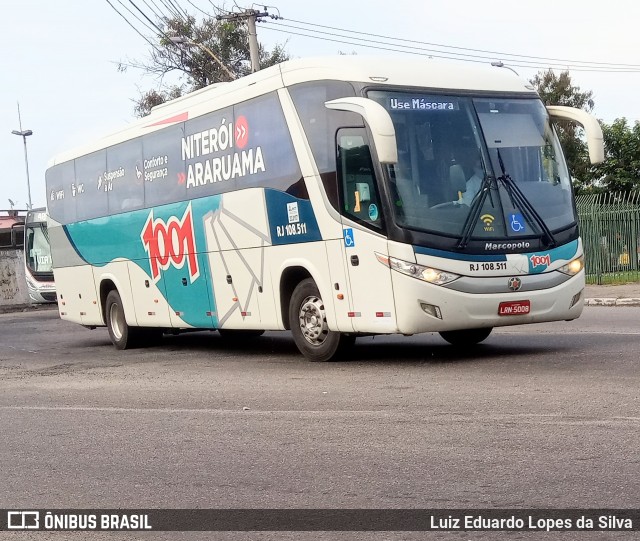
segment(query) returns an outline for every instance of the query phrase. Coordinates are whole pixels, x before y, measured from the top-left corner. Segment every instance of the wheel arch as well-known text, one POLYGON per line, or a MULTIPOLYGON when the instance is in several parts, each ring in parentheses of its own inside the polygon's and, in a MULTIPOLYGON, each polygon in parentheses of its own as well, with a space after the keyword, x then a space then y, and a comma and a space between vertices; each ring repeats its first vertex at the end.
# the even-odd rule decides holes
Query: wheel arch
POLYGON ((284 269, 280 277, 279 289, 280 297, 280 307, 282 322, 285 329, 290 330, 289 315, 289 306, 292 294, 298 284, 305 279, 312 278, 315 282, 315 278, 304 266, 296 265, 284 269))
POLYGON ((110 278, 104 278, 100 283, 99 289, 100 311, 102 315, 103 321, 106 325, 107 321, 106 310, 106 299, 110 291, 115 290, 117 291, 118 289, 114 281, 110 278))
POLYGON ((120 272, 105 272, 95 278, 100 306, 100 312, 102 315, 104 324, 106 325, 106 300, 108 293, 112 290, 116 290, 120 295, 124 311, 127 324, 134 326, 138 325, 135 309, 133 294, 129 280, 128 271, 124 276, 121 268, 116 270, 120 272))

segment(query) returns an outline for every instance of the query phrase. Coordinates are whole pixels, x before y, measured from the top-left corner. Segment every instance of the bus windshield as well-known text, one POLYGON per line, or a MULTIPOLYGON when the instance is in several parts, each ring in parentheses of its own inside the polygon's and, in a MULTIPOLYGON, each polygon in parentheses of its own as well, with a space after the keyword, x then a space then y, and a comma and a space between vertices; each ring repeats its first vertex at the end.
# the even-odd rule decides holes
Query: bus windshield
POLYGON ((49 240, 49 236, 46 223, 36 223, 34 224, 29 224, 26 229, 25 258, 26 264, 28 268, 35 276, 45 273, 52 273, 52 260, 49 240))
POLYGON ((460 238, 469 230, 471 238, 484 239, 542 236, 544 231, 557 231, 571 226, 576 220, 572 200, 570 177, 556 136, 550 124, 545 107, 538 98, 492 98, 404 92, 370 91, 368 96, 385 107, 390 114, 394 124, 398 149, 398 162, 389 168, 396 222, 403 227, 460 238), (524 198, 514 197, 514 187, 524 198))

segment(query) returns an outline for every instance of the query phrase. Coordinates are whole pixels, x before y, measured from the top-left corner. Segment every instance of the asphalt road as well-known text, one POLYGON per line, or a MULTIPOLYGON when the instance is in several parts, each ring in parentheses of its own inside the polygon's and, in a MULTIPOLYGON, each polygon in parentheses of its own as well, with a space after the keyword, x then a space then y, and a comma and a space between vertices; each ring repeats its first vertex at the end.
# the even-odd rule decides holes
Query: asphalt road
MULTIPOLYGON (((217 333, 197 333, 165 338, 161 345, 143 350, 115 351, 104 328, 92 331, 59 320, 55 311, 0 315, 0 508, 543 508, 640 508, 640 307, 587 307, 578 321, 499 329, 473 351, 454 350, 436 335, 360 339, 349 362, 308 363, 297 352, 289 333, 270 333, 252 342, 229 346, 217 333)), ((635 539, 636 533, 332 533, 262 533, 31 534, 5 533, 7 539, 205 539, 534 539, 635 539)))

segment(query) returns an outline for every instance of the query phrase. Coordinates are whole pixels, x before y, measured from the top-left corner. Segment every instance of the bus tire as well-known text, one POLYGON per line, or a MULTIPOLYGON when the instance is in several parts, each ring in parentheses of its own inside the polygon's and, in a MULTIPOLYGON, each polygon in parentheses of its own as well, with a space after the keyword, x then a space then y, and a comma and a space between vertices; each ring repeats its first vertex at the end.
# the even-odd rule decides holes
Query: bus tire
POLYGON ((118 291, 114 289, 109 292, 106 298, 105 309, 105 318, 110 338, 113 344, 117 349, 122 350, 129 349, 137 346, 142 335, 141 329, 137 327, 132 327, 127 324, 124 311, 123 305, 118 291))
POLYGON ((452 345, 460 347, 474 345, 479 343, 486 339, 491 333, 493 328, 490 327, 486 328, 467 329, 454 331, 444 331, 439 333, 441 337, 452 345))
POLYGON ((355 341, 355 335, 345 335, 337 331, 332 331, 328 329, 325 307, 316 284, 311 278, 307 278, 297 285, 291 297, 289 307, 289 324, 296 345, 302 354, 310 361, 321 362, 333 360, 343 351, 355 341))

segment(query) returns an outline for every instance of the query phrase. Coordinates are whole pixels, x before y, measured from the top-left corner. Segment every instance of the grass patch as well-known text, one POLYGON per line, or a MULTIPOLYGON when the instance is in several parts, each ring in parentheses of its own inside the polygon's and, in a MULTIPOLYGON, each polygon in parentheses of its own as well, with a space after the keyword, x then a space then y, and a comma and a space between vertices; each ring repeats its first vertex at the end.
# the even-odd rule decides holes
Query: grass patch
POLYGON ((640 271, 636 270, 629 271, 623 271, 604 273, 599 275, 593 274, 586 274, 586 284, 607 285, 617 285, 635 282, 640 282, 640 271))

